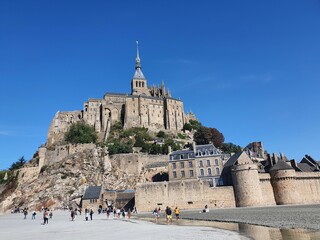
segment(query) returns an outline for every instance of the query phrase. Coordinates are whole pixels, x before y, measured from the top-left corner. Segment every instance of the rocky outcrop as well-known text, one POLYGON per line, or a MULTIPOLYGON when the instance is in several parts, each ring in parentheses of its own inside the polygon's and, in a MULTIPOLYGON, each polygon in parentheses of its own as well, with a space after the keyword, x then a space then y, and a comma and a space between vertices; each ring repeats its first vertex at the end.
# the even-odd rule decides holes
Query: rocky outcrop
MULTIPOLYGON (((29 209, 38 209, 44 206, 57 208, 69 206, 75 202, 79 203, 82 195, 88 186, 103 185, 105 189, 121 190, 128 189, 135 189, 137 183, 148 181, 151 174, 157 173, 157 169, 149 167, 135 168, 138 171, 132 171, 132 168, 128 168, 128 172, 125 168, 118 168, 121 157, 115 157, 116 160, 110 159, 105 148, 96 147, 92 149, 88 149, 69 155, 64 159, 49 165, 44 165, 38 175, 25 174, 20 176, 15 190, 1 201, 0 206, 0 211, 8 211, 16 206, 23 207, 29 207, 29 209)), ((139 156, 132 154, 135 157, 123 155, 123 159, 133 158, 138 160, 136 164, 139 164, 139 156)), ((159 159, 150 158, 151 163, 159 159)), ((143 156, 143 161, 145 164, 147 156, 143 156)), ((161 171, 165 170, 162 165, 161 171)))

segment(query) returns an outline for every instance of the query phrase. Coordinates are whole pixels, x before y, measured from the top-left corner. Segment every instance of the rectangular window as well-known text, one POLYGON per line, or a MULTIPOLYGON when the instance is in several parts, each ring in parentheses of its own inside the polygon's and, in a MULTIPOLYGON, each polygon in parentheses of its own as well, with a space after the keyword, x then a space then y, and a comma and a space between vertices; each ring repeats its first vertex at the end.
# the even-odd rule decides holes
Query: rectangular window
POLYGON ((177 176, 176 171, 173 171, 173 178, 177 178, 177 176))
POLYGON ((185 171, 183 169, 181 172, 181 177, 184 178, 185 176, 185 171))
POLYGON ((180 162, 180 167, 183 168, 184 168, 184 162, 180 162))
POLYGON ((189 170, 189 174, 191 178, 192 176, 193 178, 194 174, 193 170, 189 170))
POLYGON ((203 176, 204 176, 204 170, 202 169, 200 169, 200 175, 203 176))
POLYGON ((203 162, 204 161, 200 160, 199 165, 201 167, 203 167, 203 162))
POLYGON ((172 163, 172 168, 175 169, 176 169, 176 163, 172 163))
POLYGON ((211 160, 207 160, 207 166, 211 166, 210 161, 211 160))
POLYGON ((193 167, 193 162, 191 161, 189 161, 189 167, 193 167))

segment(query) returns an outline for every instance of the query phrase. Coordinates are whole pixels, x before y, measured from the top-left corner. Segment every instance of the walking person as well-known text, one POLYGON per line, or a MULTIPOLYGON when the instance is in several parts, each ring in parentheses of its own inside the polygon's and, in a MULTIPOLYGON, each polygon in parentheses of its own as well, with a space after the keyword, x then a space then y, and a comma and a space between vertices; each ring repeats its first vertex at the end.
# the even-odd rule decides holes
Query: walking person
POLYGON ((71 209, 71 221, 74 221, 75 219, 75 213, 73 209, 71 209))
POLYGON ((36 211, 33 211, 32 214, 32 219, 35 219, 36 213, 36 211))
POLYGON ((44 210, 43 217, 44 221, 43 225, 48 224, 49 214, 47 210, 44 210))
POLYGON ((92 220, 92 216, 94 212, 92 211, 94 210, 90 209, 90 220, 92 220))
POLYGON ((167 206, 165 211, 167 219, 167 224, 172 223, 172 212, 171 208, 167 206))
POLYGON ((87 209, 85 209, 85 220, 88 221, 89 215, 89 210, 87 209))
POLYGON ((23 211, 24 217, 24 219, 27 219, 28 212, 26 207, 23 211))
POLYGON ((175 216, 176 216, 176 220, 178 220, 180 218, 179 214, 180 216, 180 211, 178 207, 177 206, 174 210, 175 216))
POLYGON ((155 223, 158 223, 159 213, 156 207, 155 209, 154 209, 152 214, 153 214, 155 219, 155 223))
POLYGON ((50 219, 52 219, 53 215, 52 209, 49 214, 50 219))

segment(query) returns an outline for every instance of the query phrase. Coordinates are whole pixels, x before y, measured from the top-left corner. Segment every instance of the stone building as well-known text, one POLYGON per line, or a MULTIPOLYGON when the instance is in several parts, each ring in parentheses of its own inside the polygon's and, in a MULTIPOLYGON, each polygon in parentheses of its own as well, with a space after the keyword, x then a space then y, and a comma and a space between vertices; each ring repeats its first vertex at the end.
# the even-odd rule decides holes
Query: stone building
POLYGON ((102 99, 91 98, 83 104, 83 110, 72 111, 68 112, 57 112, 50 126, 48 134, 47 146, 52 145, 61 140, 65 132, 72 123, 83 120, 94 127, 99 136, 99 140, 106 140, 111 126, 117 122, 121 122, 124 128, 139 127, 145 127, 154 132, 161 130, 167 130, 172 132, 179 131, 183 128, 183 125, 191 119, 196 119, 193 113, 185 114, 183 102, 180 99, 172 97, 170 92, 165 86, 164 82, 159 86, 148 86, 147 78, 143 75, 138 46, 137 44, 137 50, 135 70, 131 83, 131 94, 106 92, 102 99))
POLYGON ((209 181, 211 186, 215 186, 218 185, 219 178, 225 162, 229 159, 230 155, 228 154, 224 154, 212 144, 202 145, 195 145, 195 142, 192 147, 193 148, 183 150, 175 151, 169 154, 169 180, 197 179, 201 179, 209 181))

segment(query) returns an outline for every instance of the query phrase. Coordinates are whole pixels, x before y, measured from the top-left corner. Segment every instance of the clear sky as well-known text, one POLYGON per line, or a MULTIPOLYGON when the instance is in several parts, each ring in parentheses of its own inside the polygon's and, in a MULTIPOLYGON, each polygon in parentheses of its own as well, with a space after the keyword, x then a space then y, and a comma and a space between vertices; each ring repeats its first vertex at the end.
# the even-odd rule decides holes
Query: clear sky
POLYGON ((139 40, 142 69, 149 85, 160 84, 163 79, 173 96, 184 101, 185 111, 193 111, 203 125, 216 128, 224 134, 226 141, 244 146, 253 141, 262 141, 268 153, 281 152, 299 161, 307 153, 320 160, 320 93, 320 0, 270 0, 266 1, 246 0, 210 0, 190 1, 184 0, 124 1, 116 0, 68 1, 0 0, 0 169, 6 168, 23 155, 28 161, 41 144, 46 142, 47 131, 56 111, 80 110, 89 98, 102 98, 105 92, 130 93, 130 84, 134 73, 136 49, 135 41, 139 40))

